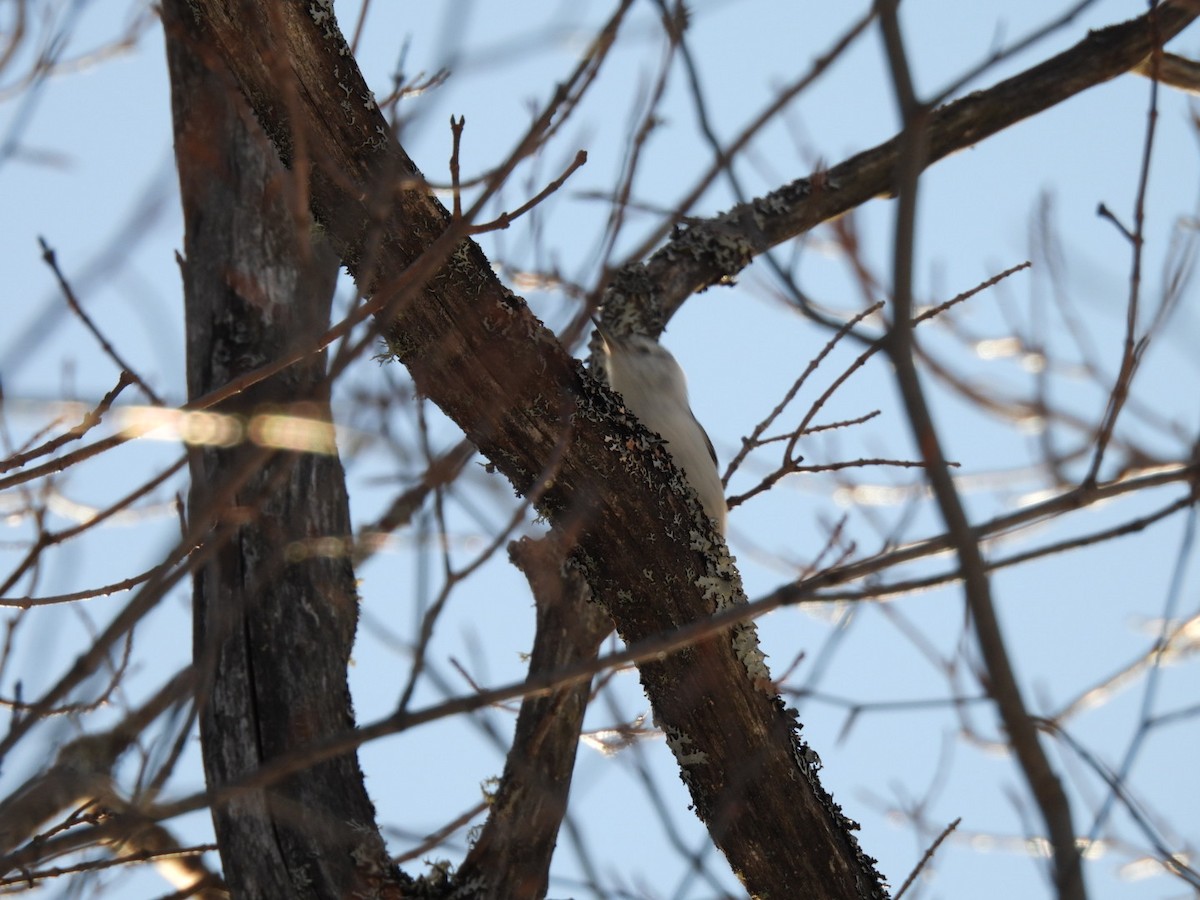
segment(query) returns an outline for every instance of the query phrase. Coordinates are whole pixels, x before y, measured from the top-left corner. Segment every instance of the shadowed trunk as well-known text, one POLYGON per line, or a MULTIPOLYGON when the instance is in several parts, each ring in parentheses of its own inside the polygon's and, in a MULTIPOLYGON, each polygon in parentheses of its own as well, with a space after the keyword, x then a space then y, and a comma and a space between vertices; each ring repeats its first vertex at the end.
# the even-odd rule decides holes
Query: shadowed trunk
MULTIPOLYGON (((354 725, 345 671, 357 624, 355 581, 348 554, 350 527, 343 471, 335 453, 272 450, 268 423, 250 417, 271 409, 329 422, 325 355, 319 353, 218 406, 217 412, 241 415, 248 439, 227 447, 194 449, 189 512, 194 522, 205 521, 216 551, 196 574, 194 585, 195 657, 202 675, 200 724, 206 775, 211 790, 256 770, 263 761, 354 725)), ((197 30, 187 3, 168 0, 164 5, 178 163, 186 228, 184 264, 188 396, 196 398, 257 367, 274 361, 326 329, 338 264, 331 252, 311 240, 307 209, 295 203, 295 186, 251 117, 219 58, 197 30)), ((397 874, 389 862, 355 754, 343 754, 274 784, 215 804, 213 812, 226 880, 237 898, 399 896, 397 874)), ((311 437, 315 448, 331 439, 319 423, 311 437)))

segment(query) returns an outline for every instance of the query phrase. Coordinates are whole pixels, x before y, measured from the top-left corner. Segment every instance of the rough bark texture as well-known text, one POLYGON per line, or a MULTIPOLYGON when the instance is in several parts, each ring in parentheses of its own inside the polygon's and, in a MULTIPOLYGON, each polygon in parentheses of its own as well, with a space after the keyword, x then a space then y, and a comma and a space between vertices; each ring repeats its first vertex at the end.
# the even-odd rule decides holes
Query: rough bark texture
MULTIPOLYGON (((271 451, 247 441, 231 448, 194 450, 189 508, 193 522, 208 522, 217 553, 196 574, 194 592, 195 656, 202 679, 200 725, 206 776, 211 789, 257 769, 264 760, 354 725, 345 674, 357 619, 355 580, 345 549, 350 527, 343 473, 336 455, 271 451)), ((311 242, 307 210, 290 203, 296 190, 185 3, 168 0, 164 6, 177 153, 186 228, 184 275, 189 396, 196 397, 278 357, 326 328, 338 260, 311 242)), ((385 850, 355 755, 350 753, 311 767, 264 790, 244 793, 212 809, 225 875, 235 898, 336 898, 386 895, 399 884, 385 850)), ((328 420, 325 356, 319 354, 252 388, 220 409, 245 416, 279 407, 328 420)))
MULTIPOLYGON (((411 187, 416 168, 394 141, 358 73, 326 2, 195 0, 194 9, 280 153, 306 188, 312 209, 362 287, 387 303, 380 324, 422 393, 436 402, 511 482, 554 522, 579 534, 578 557, 594 593, 606 603, 623 637, 630 643, 665 635, 737 602, 742 595, 736 572, 694 500, 688 500, 672 467, 517 299, 497 282, 479 249, 456 232, 445 210, 429 195, 411 187)), ((797 741, 793 719, 756 677, 754 661, 727 631, 640 664, 642 680, 702 819, 751 893, 765 898, 882 896, 878 874, 858 849, 844 816, 820 787, 812 760, 797 741)), ((667 315, 690 292, 731 277, 760 251, 892 189, 896 148, 888 143, 817 178, 800 180, 705 227, 682 229, 652 261, 617 280, 610 301, 651 303, 667 315)), ((930 159, 940 158, 1085 87, 1128 69, 1196 15, 1170 3, 1154 14, 1102 34, 1072 59, 1083 66, 1083 76, 1059 85, 1060 70, 1038 68, 1031 80, 967 98, 931 117, 930 159)))
MULTIPOLYGON (((286 163, 306 174, 312 208, 359 283, 391 301, 384 323, 394 349, 422 393, 434 400, 513 484, 557 524, 579 529, 579 557, 595 594, 604 599, 628 643, 669 633, 745 596, 729 559, 713 542, 708 521, 667 459, 516 298, 497 281, 478 246, 443 235, 451 221, 431 195, 396 185, 417 170, 388 134, 326 5, 282 3, 248 5, 234 0, 203 0, 194 5, 286 163)), ((772 897, 858 897, 883 895, 879 878, 797 745, 792 716, 756 681, 728 631, 640 666, 644 684, 692 793, 695 808, 751 893, 772 897)))
MULTIPOLYGON (((423 393, 434 399, 522 492, 539 496, 539 508, 558 522, 590 521, 580 531, 580 551, 594 588, 611 603, 622 634, 629 641, 669 632, 714 610, 719 597, 735 594, 735 572, 703 554, 711 533, 702 512, 680 492, 655 493, 679 478, 663 454, 640 439, 616 406, 515 297, 496 281, 479 249, 467 241, 437 244, 446 262, 425 285, 418 302, 393 303, 387 324, 394 348, 423 393)), ((410 279, 423 271, 416 262, 447 229, 448 217, 440 205, 424 193, 394 190, 395 178, 416 171, 388 134, 325 6, 275 3, 265 18, 259 5, 211 2, 194 5, 285 160, 307 174, 312 207, 357 278, 385 292, 407 268, 410 279)), ((858 853, 842 820, 798 755, 789 716, 751 680, 727 633, 642 668, 651 701, 687 768, 696 807, 752 892, 766 896, 854 897, 879 892, 877 875, 858 853)))
MULTIPOLYGON (((831 168, 792 182, 697 227, 679 227, 665 246, 643 264, 623 273, 614 287, 633 298, 652 297, 654 313, 665 323, 690 295, 711 285, 726 282, 757 255, 875 198, 894 194, 902 137, 897 137, 852 156, 831 168)), ((1193 0, 1168 0, 1147 14, 1088 34, 1073 47, 1006 80, 935 109, 929 114, 925 136, 927 143, 924 163, 928 166, 1057 105, 1082 92, 1137 68, 1156 47, 1173 38, 1200 14, 1200 5, 1193 0)))

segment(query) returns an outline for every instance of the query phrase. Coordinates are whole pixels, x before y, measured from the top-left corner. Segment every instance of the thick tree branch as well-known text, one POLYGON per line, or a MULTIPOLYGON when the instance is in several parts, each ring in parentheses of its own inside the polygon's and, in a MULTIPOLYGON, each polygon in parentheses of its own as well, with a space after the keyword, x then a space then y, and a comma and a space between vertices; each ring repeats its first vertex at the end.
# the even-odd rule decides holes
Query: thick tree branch
MULTIPOLYGON (((408 368, 419 390, 437 403, 522 493, 540 493, 539 511, 579 535, 578 554, 594 592, 605 600, 624 638, 631 641, 658 634, 745 600, 736 571, 712 534, 707 519, 660 447, 655 447, 524 306, 496 280, 478 247, 448 231, 450 216, 431 196, 413 187, 417 169, 394 142, 349 56, 327 3, 273 3, 265 17, 260 4, 209 0, 192 4, 285 160, 306 176, 311 206, 353 274, 387 304, 384 326, 397 356, 408 368), (554 478, 537 482, 548 461, 560 452, 567 424, 572 438, 554 478)), ((643 683, 684 772, 696 809, 752 894, 774 896, 862 897, 883 895, 878 877, 848 832, 849 824, 817 782, 814 766, 797 745, 794 721, 761 680, 764 669, 738 628, 640 667, 643 683)))
MULTIPOLYGON (((756 256, 874 198, 895 193, 896 169, 902 149, 901 134, 829 169, 798 180, 711 219, 677 227, 670 240, 644 263, 634 260, 614 277, 604 301, 618 307, 631 301, 643 307, 645 322, 660 329, 693 293, 716 284, 727 283, 756 256)), ((1054 106, 1087 89, 1138 68, 1154 49, 1156 40, 1165 44, 1200 14, 1197 0, 1168 0, 1140 17, 1088 34, 1073 47, 1000 83, 969 95, 930 112, 926 126, 925 167, 1054 106)))

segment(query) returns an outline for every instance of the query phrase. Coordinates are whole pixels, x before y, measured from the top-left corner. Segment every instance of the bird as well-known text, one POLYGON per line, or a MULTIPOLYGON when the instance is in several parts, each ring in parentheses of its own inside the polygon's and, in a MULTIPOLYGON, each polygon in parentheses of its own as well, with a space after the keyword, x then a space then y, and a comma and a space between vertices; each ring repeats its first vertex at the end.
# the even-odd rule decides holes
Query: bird
POLYGON ((603 343, 609 386, 623 398, 627 407, 647 429, 660 435, 673 460, 697 494, 704 510, 723 537, 726 531, 727 507, 716 454, 710 439, 690 409, 685 373, 672 354, 652 338, 639 334, 617 336, 593 317, 603 343))

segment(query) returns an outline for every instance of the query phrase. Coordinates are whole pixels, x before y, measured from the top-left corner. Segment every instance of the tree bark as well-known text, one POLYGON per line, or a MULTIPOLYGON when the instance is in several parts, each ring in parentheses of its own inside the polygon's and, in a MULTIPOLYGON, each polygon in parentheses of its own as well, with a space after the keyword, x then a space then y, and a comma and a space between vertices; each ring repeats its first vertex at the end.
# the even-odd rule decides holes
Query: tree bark
MULTIPOLYGON (((263 6, 231 0, 199 0, 192 5, 286 163, 305 180, 312 210, 362 289, 382 304, 379 321, 397 357, 407 366, 420 392, 438 404, 508 479, 560 528, 580 535, 576 555, 594 593, 606 604, 627 643, 661 640, 687 625, 746 601, 735 568, 696 500, 666 455, 495 276, 482 253, 420 183, 416 168, 391 137, 325 4, 277 2, 263 6)), ((796 723, 764 678, 766 670, 746 627, 727 627, 672 653, 658 653, 639 667, 644 686, 693 797, 694 807, 750 892, 763 897, 883 897, 882 881, 850 832, 854 827, 820 785, 812 757, 797 740, 796 723)))
MULTIPOLYGON (((348 558, 350 526, 343 473, 336 455, 318 452, 283 452, 256 445, 255 415, 276 409, 329 422, 325 356, 319 353, 258 384, 220 407, 220 412, 242 416, 250 440, 225 448, 194 448, 189 512, 193 522, 205 522, 216 552, 196 573, 194 584, 195 659, 200 676, 200 729, 208 786, 216 789, 282 753, 354 725, 345 671, 358 619, 354 575, 348 558)), ((296 198, 297 181, 283 169, 185 1, 165 0, 163 13, 171 78, 176 148, 185 220, 185 286, 188 394, 195 398, 281 356, 326 329, 337 268, 337 257, 310 237, 309 211, 296 198)), ((236 898, 327 898, 400 896, 398 875, 388 858, 355 754, 347 753, 311 767, 263 790, 243 793, 212 809, 227 884, 236 898)))
MULTIPOLYGON (((538 898, 546 896, 550 865, 567 802, 582 725, 591 692, 591 681, 582 680, 540 695, 523 698, 512 745, 485 825, 457 874, 460 885, 479 884, 479 898, 538 898)), ((564 570, 565 551, 561 541, 523 539, 510 546, 510 558, 527 576, 535 599, 537 614, 535 641, 530 656, 530 675, 550 674, 595 657, 602 641, 612 630, 612 622, 603 608, 594 602, 580 573, 564 570)))
MULTIPOLYGON (((733 564, 668 461, 493 274, 481 252, 422 186, 418 170, 395 142, 354 65, 328 4, 275 2, 262 7, 239 0, 196 0, 193 7, 281 155, 305 187, 313 212, 362 288, 378 302, 380 326, 422 393, 436 402, 509 480, 558 526, 579 533, 577 560, 628 643, 651 643, 744 600, 733 564)), ((857 847, 850 824, 818 783, 815 759, 797 739, 795 721, 768 688, 745 628, 714 633, 680 650, 655 655, 639 665, 642 680, 700 815, 750 892, 759 896, 863 897, 885 893, 871 862, 857 847)), ((681 230, 648 265, 623 274, 606 297, 611 304, 649 302, 663 319, 692 291, 729 278, 762 250, 892 189, 897 150, 893 142, 866 152, 827 173, 797 182, 713 221, 681 230)), ((1084 65, 1082 76, 1062 84, 1063 58, 947 107, 930 118, 930 160, 940 158, 1086 87, 1127 70, 1196 15, 1184 4, 1166 2, 1149 15, 1089 37, 1089 44, 1067 61, 1084 65)))

